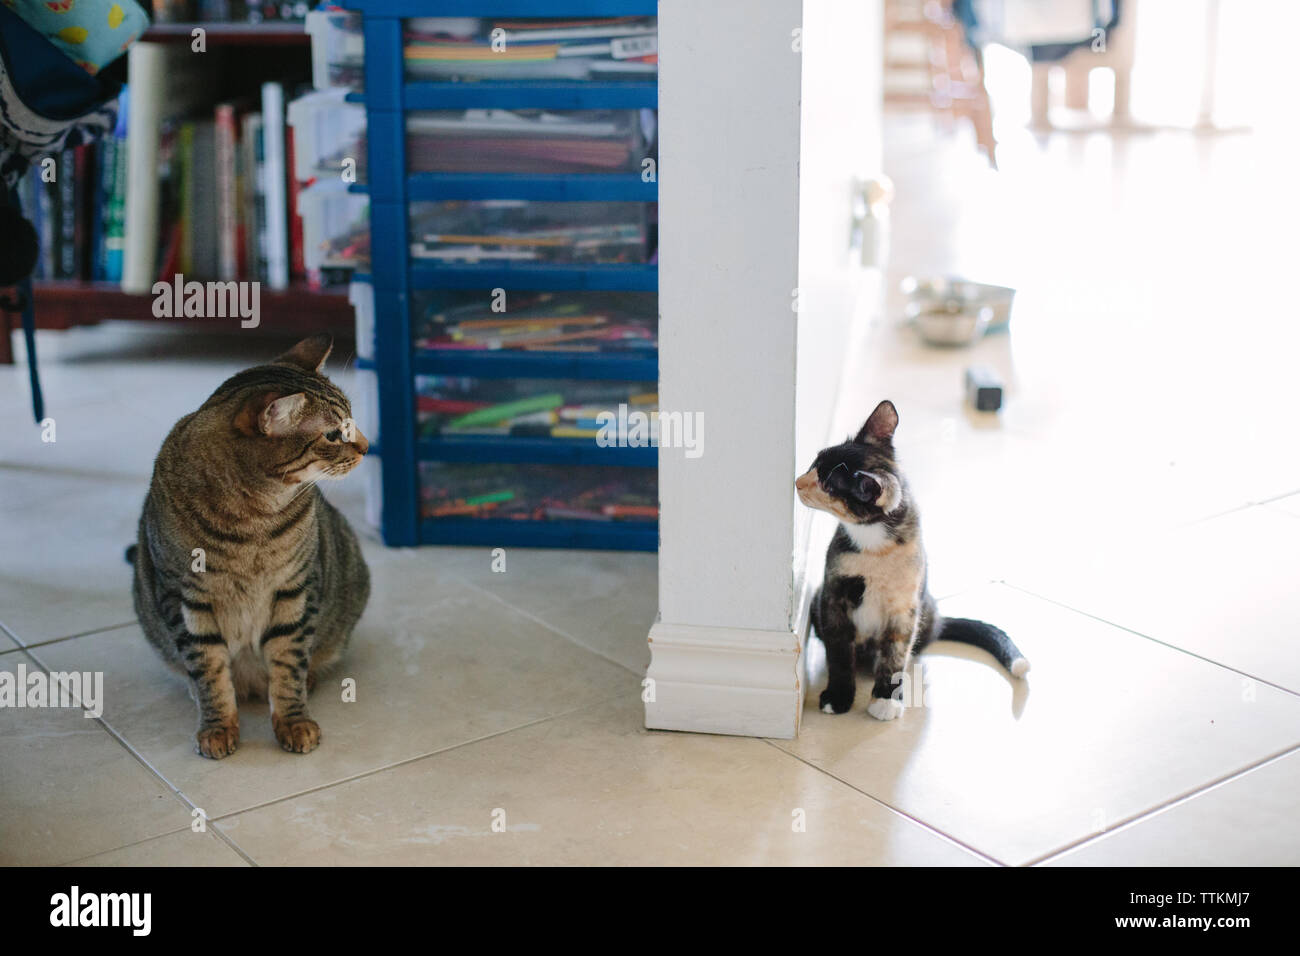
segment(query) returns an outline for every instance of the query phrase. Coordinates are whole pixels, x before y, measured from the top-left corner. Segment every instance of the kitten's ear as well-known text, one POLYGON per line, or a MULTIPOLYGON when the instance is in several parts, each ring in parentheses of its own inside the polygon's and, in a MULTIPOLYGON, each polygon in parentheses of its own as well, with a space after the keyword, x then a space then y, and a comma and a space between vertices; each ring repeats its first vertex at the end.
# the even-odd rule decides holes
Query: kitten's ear
POLYGON ((888 400, 881 401, 864 424, 855 439, 857 443, 869 443, 886 444, 890 443, 899 421, 898 414, 892 402, 888 400))
POLYGON ((286 435, 297 430, 300 412, 306 402, 304 393, 297 393, 286 396, 278 396, 271 391, 248 401, 235 418, 235 427, 245 435, 259 434, 274 437, 286 435))
POLYGON ((285 353, 277 357, 273 362, 283 364, 291 364, 310 372, 319 372, 332 350, 332 335, 322 333, 302 340, 285 353))

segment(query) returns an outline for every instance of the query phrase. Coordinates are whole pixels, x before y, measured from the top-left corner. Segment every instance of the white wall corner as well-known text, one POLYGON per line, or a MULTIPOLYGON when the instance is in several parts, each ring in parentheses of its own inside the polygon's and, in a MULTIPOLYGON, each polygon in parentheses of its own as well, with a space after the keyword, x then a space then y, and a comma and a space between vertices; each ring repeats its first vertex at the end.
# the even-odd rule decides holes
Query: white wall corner
POLYGON ((792 739, 797 736, 803 704, 802 656, 804 641, 795 631, 767 631, 656 623, 648 636, 653 660, 647 675, 646 728, 652 729, 792 739))
POLYGON ((659 212, 660 408, 700 416, 708 439, 701 456, 687 459, 679 448, 659 449, 659 621, 649 635, 651 655, 645 726, 654 729, 790 738, 797 734, 802 697, 800 670, 801 641, 793 625, 792 550, 796 367, 796 299, 799 274, 799 109, 801 57, 793 40, 802 20, 802 0, 709 0, 661 0, 659 11, 659 212))

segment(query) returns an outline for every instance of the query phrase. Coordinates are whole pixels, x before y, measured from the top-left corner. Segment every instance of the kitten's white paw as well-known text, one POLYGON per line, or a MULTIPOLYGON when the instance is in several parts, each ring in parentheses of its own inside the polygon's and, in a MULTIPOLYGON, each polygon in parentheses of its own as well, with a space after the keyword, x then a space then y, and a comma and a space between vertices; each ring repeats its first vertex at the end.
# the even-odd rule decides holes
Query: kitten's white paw
POLYGON ((831 704, 827 703, 821 707, 822 712, 828 714, 834 714, 835 712, 831 704))
POLYGON ((1012 663, 1010 669, 1011 674, 1017 678, 1023 677, 1030 669, 1030 663, 1025 657, 1018 657, 1012 663))
POLYGON ((902 714, 902 702, 889 698, 873 698, 867 708, 868 713, 875 718, 884 721, 893 720, 902 714))

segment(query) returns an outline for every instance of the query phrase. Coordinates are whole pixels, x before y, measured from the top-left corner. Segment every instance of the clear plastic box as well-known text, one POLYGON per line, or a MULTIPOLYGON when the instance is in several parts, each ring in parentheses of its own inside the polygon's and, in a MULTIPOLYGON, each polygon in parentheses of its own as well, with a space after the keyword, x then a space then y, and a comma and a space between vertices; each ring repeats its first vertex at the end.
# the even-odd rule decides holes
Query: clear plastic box
POLYGON ((294 175, 299 182, 332 179, 345 183, 364 182, 366 115, 364 105, 345 102, 347 91, 342 89, 327 89, 309 93, 290 102, 287 109, 288 124, 293 129, 294 175))
POLYGON ((426 519, 469 518, 532 521, 572 521, 650 523, 658 519, 657 475, 655 469, 613 466, 570 466, 527 464, 471 464, 424 462, 419 465, 421 492, 421 516, 426 519))
POLYGON ((625 420, 639 411, 646 444, 652 439, 652 418, 657 409, 657 383, 562 379, 493 378, 439 375, 418 375, 415 382, 417 433, 422 437, 487 435, 505 438, 515 437, 596 440, 598 432, 618 439, 620 405, 626 408, 625 420), (602 417, 606 412, 614 416, 614 421, 602 426, 602 417))
POLYGON ((414 81, 452 82, 533 81, 557 82, 654 80, 657 69, 657 20, 653 17, 586 18, 577 23, 560 18, 517 18, 425 17, 406 20, 404 56, 407 78, 414 81))
POLYGON ((366 194, 350 193, 343 182, 324 181, 316 183, 298 193, 298 211, 302 219, 304 264, 309 271, 328 269, 366 269, 370 260, 369 198, 366 194))
POLYGON ((305 28, 311 39, 313 85, 320 91, 334 86, 360 90, 364 80, 364 42, 361 13, 334 9, 320 9, 306 13, 305 28))
POLYGON ((508 264, 518 262, 559 265, 614 263, 645 263, 649 256, 646 202, 544 202, 520 200, 413 202, 410 213, 411 258, 418 261, 508 264))
POLYGON ((555 351, 614 354, 631 358, 652 356, 657 346, 657 293, 649 292, 536 291, 496 289, 459 291, 431 290, 411 292, 411 313, 413 344, 418 349, 450 349, 467 352, 520 351, 543 353, 555 351))
POLYGON ((615 173, 638 172, 652 153, 657 129, 654 110, 538 110, 472 109, 416 112, 407 118, 407 166, 411 172, 461 172, 541 174, 564 173, 615 173))

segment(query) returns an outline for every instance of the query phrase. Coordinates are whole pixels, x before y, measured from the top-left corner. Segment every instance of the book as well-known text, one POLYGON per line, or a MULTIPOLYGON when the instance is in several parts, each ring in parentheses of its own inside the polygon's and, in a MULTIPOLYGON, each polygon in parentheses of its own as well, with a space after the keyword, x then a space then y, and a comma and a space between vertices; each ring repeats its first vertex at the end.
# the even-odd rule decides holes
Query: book
POLYGON ((103 280, 111 282, 120 282, 123 274, 123 255, 126 243, 125 234, 125 214, 128 171, 127 142, 129 122, 129 93, 125 88, 120 98, 120 108, 117 123, 112 136, 112 145, 113 158, 111 176, 107 177, 103 216, 103 280))
POLYGON ((102 140, 96 153, 94 189, 91 201, 92 233, 91 238, 91 259, 90 278, 96 281, 103 281, 106 277, 105 237, 109 207, 112 193, 116 148, 116 139, 110 134, 102 140))
POLYGON ((163 193, 160 181, 163 147, 161 140, 164 120, 210 109, 212 77, 208 57, 192 55, 188 44, 138 42, 128 51, 129 93, 129 121, 126 128, 127 162, 122 287, 126 292, 149 293, 158 270, 160 251, 171 247, 170 226, 165 223, 162 212, 163 193))
POLYGON ((211 280, 219 277, 219 231, 217 203, 215 122, 206 118, 192 122, 192 151, 186 158, 186 179, 188 195, 188 218, 186 223, 191 259, 186 275, 199 280, 211 280))
POLYGON ((63 279, 77 278, 76 223, 77 218, 75 157, 73 149, 64 149, 58 154, 55 180, 52 184, 56 202, 55 209, 56 247, 55 277, 63 279))
POLYGON ((271 289, 287 289, 289 285, 287 200, 287 168, 285 142, 285 111, 284 89, 280 83, 268 82, 261 86, 262 103, 264 186, 265 197, 267 282, 271 289))
POLYGON ((130 121, 127 130, 127 183, 123 233, 124 243, 121 285, 124 291, 140 293, 150 292, 154 280, 159 231, 159 210, 158 157, 168 54, 162 44, 136 43, 128 52, 130 121))
POLYGON ((287 204, 287 215, 289 227, 289 268, 291 279, 303 279, 306 274, 303 245, 304 237, 303 222, 298 207, 298 198, 301 186, 296 174, 294 129, 287 126, 286 132, 287 204))
POLYGON ((241 200, 244 224, 244 244, 245 266, 242 274, 246 279, 257 280, 264 278, 264 256, 260 222, 263 197, 261 158, 262 118, 260 112, 250 112, 243 117, 240 148, 242 189, 241 200))
POLYGON ((217 277, 226 281, 239 279, 238 223, 240 207, 238 192, 237 150, 238 146, 238 121, 236 104, 229 102, 217 104, 214 111, 216 220, 218 259, 217 277))
POLYGON ((91 201, 95 190, 95 144, 86 143, 73 148, 71 157, 74 180, 72 195, 73 211, 71 240, 73 249, 72 278, 84 280, 90 278, 91 263, 92 229, 91 201))

